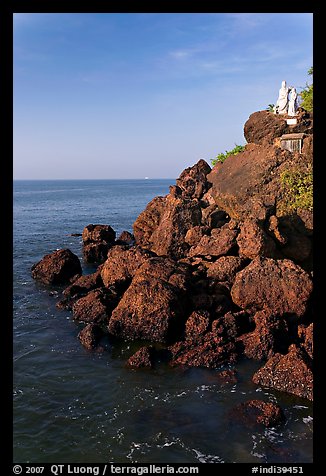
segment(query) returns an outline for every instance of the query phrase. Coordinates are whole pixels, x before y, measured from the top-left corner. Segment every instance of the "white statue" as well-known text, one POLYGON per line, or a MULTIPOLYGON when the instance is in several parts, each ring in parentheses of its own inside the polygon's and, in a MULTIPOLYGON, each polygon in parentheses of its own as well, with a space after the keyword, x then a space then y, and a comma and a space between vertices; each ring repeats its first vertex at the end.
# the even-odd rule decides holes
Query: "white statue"
POLYGON ((288 99, 288 95, 289 89, 286 85, 286 81, 284 80, 279 91, 279 96, 276 105, 275 110, 276 108, 276 113, 281 114, 287 114, 288 99))
POLYGON ((297 113, 298 106, 297 101, 297 93, 295 88, 293 87, 290 89, 289 98, 288 115, 291 116, 295 116, 297 113))

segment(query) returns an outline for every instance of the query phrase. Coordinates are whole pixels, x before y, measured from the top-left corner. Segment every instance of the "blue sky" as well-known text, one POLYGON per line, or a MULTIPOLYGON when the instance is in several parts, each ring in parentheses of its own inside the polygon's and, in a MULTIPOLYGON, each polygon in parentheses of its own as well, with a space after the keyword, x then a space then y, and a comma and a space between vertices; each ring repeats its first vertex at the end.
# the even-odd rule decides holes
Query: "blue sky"
POLYGON ((306 72, 312 65, 312 13, 138 13, 48 14, 16 13, 14 17, 14 179, 86 179, 109 178, 174 178, 202 157, 208 161, 219 153, 244 143, 243 126, 250 114, 276 102, 282 79, 300 90, 310 79, 306 72))

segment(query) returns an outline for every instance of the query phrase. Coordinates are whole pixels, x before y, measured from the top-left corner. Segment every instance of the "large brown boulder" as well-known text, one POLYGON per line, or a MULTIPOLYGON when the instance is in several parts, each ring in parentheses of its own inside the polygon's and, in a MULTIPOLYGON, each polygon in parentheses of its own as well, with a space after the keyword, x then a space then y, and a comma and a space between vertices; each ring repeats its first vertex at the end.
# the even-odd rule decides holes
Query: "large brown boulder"
POLYGON ((237 274, 231 290, 231 295, 234 303, 244 309, 249 309, 253 311, 257 311, 263 309, 269 309, 273 313, 280 315, 292 314, 300 317, 304 315, 307 309, 307 304, 312 292, 312 282, 310 276, 299 266, 288 260, 276 260, 258 257, 253 260, 249 265, 237 274))
POLYGON ((272 237, 267 234, 256 219, 248 218, 243 221, 240 226, 240 232, 237 238, 237 243, 239 247, 239 255, 246 258, 253 259, 258 256, 262 256, 274 258, 280 258, 281 256, 276 247, 276 244, 272 237))
POLYGON ((82 275, 82 270, 80 262, 77 256, 68 249, 61 249, 46 255, 37 263, 32 266, 31 271, 33 278, 46 284, 55 285, 61 285, 69 283, 71 279, 77 275, 82 275))
POLYGON ((305 353, 292 344, 287 355, 277 354, 267 361, 268 362, 253 375, 253 382, 264 387, 271 388, 311 400, 313 399, 313 378, 311 362, 305 353))
POLYGON ((161 258, 151 258, 140 267, 136 272, 129 287, 125 292, 117 307, 113 310, 109 325, 109 332, 114 335, 128 340, 143 339, 159 342, 166 342, 177 338, 184 326, 184 315, 186 311, 183 288, 187 279, 180 268, 169 259, 161 258))
POLYGON ((189 246, 185 241, 185 237, 189 229, 201 224, 201 209, 198 200, 193 200, 171 193, 164 198, 160 197, 153 200, 139 216, 135 222, 133 227, 136 243, 141 246, 151 250, 160 256, 169 256, 178 259, 183 257, 189 248, 189 246))
POLYGON ((165 206, 158 226, 154 231, 150 239, 151 243, 150 249, 160 256, 168 255, 176 259, 183 257, 190 247, 185 242, 185 237, 188 230, 193 227, 201 224, 201 210, 198 201, 194 200, 175 197, 168 195, 166 198, 165 206))
POLYGON ((228 253, 236 244, 236 237, 238 233, 237 229, 230 226, 230 223, 227 223, 220 228, 215 228, 211 230, 210 236, 204 235, 200 240, 198 244, 191 247, 189 251, 189 257, 200 256, 208 256, 219 257, 228 253))
POLYGON ((191 367, 195 367, 218 368, 226 364, 235 363, 237 359, 237 351, 234 343, 232 342, 225 343, 224 339, 211 332, 209 332, 204 335, 191 340, 180 341, 169 347, 172 356, 169 364, 173 366, 179 365, 191 367))
POLYGON ((291 153, 282 149, 268 145, 247 144, 244 151, 229 157, 222 163, 217 163, 207 178, 213 185, 211 190, 211 194, 214 198, 217 205, 228 213, 232 218, 243 220, 244 218, 251 217, 263 220, 275 210, 275 203, 281 197, 280 176, 280 166, 292 157, 291 153))
POLYGON ((313 134, 313 126, 312 115, 308 112, 302 112, 297 115, 297 125, 288 125, 286 121, 286 117, 267 111, 257 111, 250 115, 244 126, 244 134, 245 138, 248 143, 263 144, 265 143, 273 145, 275 140, 284 134, 305 132, 307 134, 313 134))
POLYGON ((158 226, 160 222, 161 216, 165 207, 166 197, 158 196, 151 200, 148 204, 145 209, 137 218, 133 225, 133 234, 135 238, 137 244, 145 248, 150 248, 151 244, 151 237, 154 231, 158 226))
POLYGON ((107 259, 102 266, 101 275, 102 280, 105 287, 115 286, 117 288, 123 288, 128 285, 139 267, 147 260, 155 255, 155 254, 138 246, 131 247, 131 248, 122 245, 118 245, 110 249, 107 255, 107 259))
POLYGON ((186 168, 181 174, 179 178, 176 181, 176 185, 180 188, 182 196, 185 198, 195 199, 201 199, 203 195, 207 192, 211 185, 207 182, 206 175, 211 172, 211 168, 204 159, 200 159, 194 166, 186 168))

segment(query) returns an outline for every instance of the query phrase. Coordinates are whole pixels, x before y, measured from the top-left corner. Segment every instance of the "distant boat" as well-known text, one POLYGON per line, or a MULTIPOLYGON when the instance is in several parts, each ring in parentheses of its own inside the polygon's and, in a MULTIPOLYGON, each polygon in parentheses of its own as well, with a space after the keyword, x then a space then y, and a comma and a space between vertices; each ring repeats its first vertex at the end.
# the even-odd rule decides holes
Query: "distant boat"
POLYGON ((150 179, 148 178, 150 177, 145 177, 146 180, 150 179))

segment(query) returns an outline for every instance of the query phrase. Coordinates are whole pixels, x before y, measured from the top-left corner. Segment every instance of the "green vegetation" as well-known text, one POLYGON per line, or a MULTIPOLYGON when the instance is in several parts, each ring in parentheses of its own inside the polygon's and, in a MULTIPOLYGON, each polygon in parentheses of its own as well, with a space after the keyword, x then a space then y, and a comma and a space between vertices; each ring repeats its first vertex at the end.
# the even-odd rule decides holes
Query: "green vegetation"
POLYGON ((232 150, 228 151, 225 151, 225 153, 221 153, 216 156, 216 158, 212 159, 210 159, 213 166, 216 165, 217 162, 223 163, 226 159, 228 157, 231 155, 235 155, 241 152, 245 149, 245 146, 235 144, 235 146, 232 150))
POLYGON ((269 112, 274 112, 274 110, 275 104, 268 104, 267 108, 265 109, 269 112))
MULTIPOLYGON (((302 91, 300 94, 302 101, 300 106, 306 110, 312 112, 313 110, 313 83, 311 84, 306 84, 306 86, 302 91)), ((313 76, 313 67, 311 67, 308 71, 308 75, 313 76)))
POLYGON ((283 195, 283 197, 279 205, 279 210, 283 215, 286 214, 292 213, 299 209, 306 209, 312 211, 313 209, 313 174, 312 165, 308 165, 305 170, 294 169, 285 171, 281 174, 280 179, 283 195))

